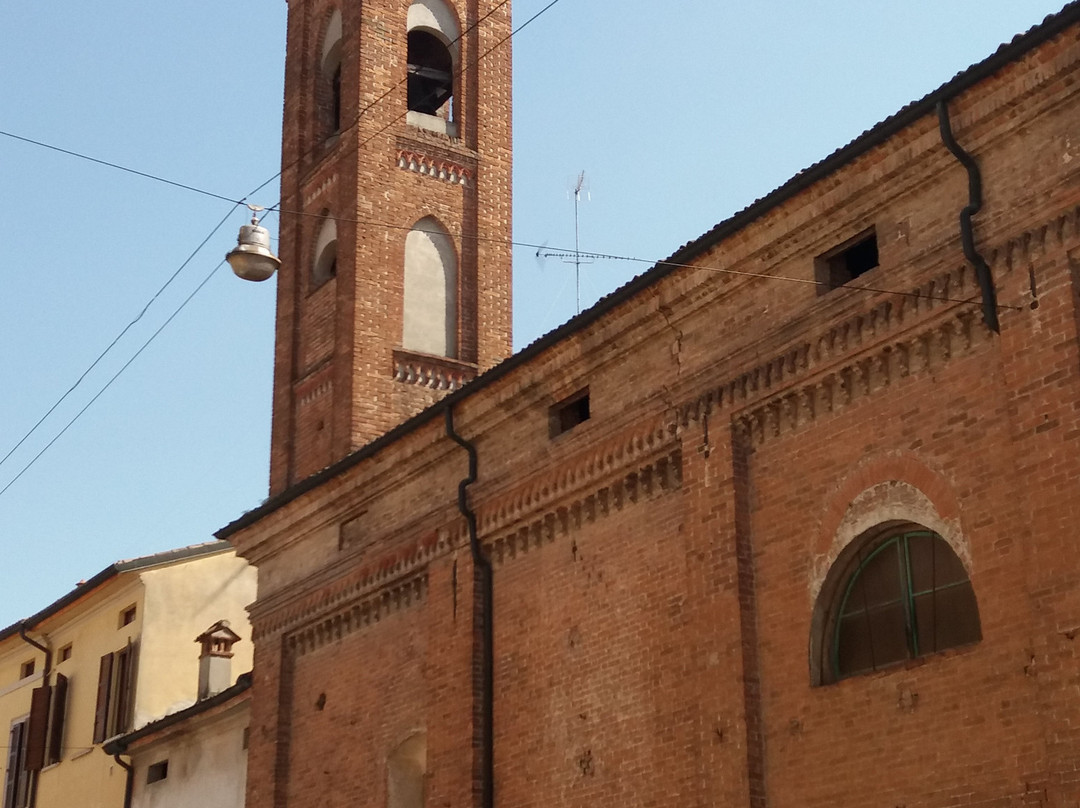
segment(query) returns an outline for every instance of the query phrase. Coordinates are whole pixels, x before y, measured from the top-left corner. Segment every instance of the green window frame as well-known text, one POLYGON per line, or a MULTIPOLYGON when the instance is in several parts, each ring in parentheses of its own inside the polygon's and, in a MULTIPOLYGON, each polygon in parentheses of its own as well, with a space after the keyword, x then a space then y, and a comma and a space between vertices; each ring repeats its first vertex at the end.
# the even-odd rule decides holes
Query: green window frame
POLYGON ((981 631, 976 600, 966 569, 946 541, 938 534, 925 530, 909 530, 890 535, 879 543, 872 543, 862 550, 854 570, 840 589, 839 605, 831 626, 829 665, 832 681, 868 673, 981 640, 981 631))

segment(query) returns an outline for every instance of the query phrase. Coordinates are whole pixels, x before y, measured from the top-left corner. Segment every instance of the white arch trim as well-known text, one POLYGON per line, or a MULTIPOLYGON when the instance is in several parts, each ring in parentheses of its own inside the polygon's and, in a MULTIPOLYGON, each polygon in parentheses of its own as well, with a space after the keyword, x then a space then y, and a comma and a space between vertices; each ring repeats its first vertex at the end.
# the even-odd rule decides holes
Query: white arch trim
POLYGON ((337 68, 337 63, 340 59, 342 32, 342 19, 340 10, 334 9, 326 28, 323 39, 321 59, 320 64, 323 72, 328 73, 337 68))
POLYGON ((412 31, 417 29, 429 32, 440 38, 449 49, 455 65, 458 61, 460 31, 454 14, 450 8, 440 0, 413 0, 408 10, 407 17, 407 30, 412 31))
POLYGON ((407 235, 405 242, 404 294, 402 346, 407 350, 454 358, 457 352, 457 257, 452 238, 435 218, 425 217, 416 223, 407 235))

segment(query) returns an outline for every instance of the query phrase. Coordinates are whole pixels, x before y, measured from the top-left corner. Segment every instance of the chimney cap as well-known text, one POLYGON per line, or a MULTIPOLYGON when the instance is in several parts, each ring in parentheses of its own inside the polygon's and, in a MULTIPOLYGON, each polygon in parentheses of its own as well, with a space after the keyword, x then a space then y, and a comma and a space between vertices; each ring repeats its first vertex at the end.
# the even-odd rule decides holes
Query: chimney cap
POLYGON ((228 654, 231 650, 231 646, 242 638, 232 630, 227 620, 219 620, 197 637, 195 641, 203 646, 203 653, 220 653, 228 654))

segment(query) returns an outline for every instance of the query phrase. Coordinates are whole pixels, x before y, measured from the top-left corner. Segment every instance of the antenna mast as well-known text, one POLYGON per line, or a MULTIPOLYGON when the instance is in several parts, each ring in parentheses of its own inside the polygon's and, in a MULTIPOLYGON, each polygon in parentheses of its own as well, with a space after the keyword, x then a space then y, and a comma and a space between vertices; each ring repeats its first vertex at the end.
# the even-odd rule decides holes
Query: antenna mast
POLYGON ((574 191, 575 247, 574 257, 575 269, 576 301, 576 309, 579 314, 581 310, 580 293, 580 274, 581 258, 579 242, 579 204, 584 181, 585 173, 583 169, 578 176, 574 191))
POLYGON ((545 258, 558 257, 565 263, 573 263, 575 267, 576 305, 576 311, 579 315, 581 311, 580 288, 580 268, 582 264, 588 264, 593 262, 587 259, 583 260, 580 249, 579 232, 579 205, 585 182, 585 171, 581 170, 577 178, 573 189, 575 234, 574 253, 569 253, 539 249, 536 254, 538 258, 545 258))

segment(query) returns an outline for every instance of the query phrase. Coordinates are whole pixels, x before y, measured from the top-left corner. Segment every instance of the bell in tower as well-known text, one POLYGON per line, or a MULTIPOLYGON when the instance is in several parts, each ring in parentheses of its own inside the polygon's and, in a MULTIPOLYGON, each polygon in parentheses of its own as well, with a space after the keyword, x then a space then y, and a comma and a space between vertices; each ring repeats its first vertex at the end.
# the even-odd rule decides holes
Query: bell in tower
POLYGON ((510 34, 510 6, 494 0, 366 0, 362 3, 295 0, 289 10, 284 109, 282 191, 270 493, 278 492, 353 452, 509 355, 511 348, 511 63, 509 41, 485 51, 480 44, 499 42, 510 34))

